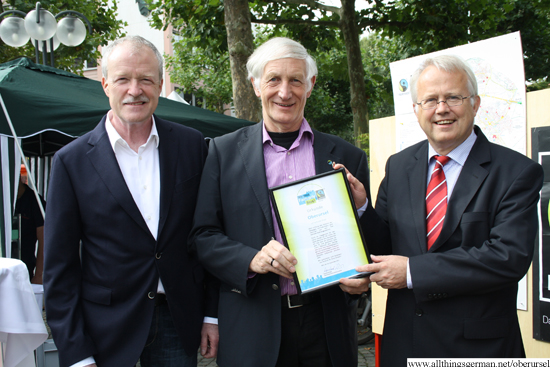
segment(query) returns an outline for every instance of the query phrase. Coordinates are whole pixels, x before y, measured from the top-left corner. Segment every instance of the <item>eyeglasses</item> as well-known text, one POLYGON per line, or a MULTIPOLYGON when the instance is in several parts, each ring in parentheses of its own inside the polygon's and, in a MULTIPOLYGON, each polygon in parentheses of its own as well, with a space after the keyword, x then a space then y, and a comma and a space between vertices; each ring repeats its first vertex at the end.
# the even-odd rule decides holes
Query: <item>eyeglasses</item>
POLYGON ((448 104, 446 105, 450 107, 462 105, 464 100, 473 96, 469 96, 463 97, 459 95, 453 95, 444 100, 438 101, 437 99, 433 98, 423 100, 415 104, 422 106, 421 107, 422 109, 427 110, 431 110, 437 108, 438 104, 442 102, 448 104))

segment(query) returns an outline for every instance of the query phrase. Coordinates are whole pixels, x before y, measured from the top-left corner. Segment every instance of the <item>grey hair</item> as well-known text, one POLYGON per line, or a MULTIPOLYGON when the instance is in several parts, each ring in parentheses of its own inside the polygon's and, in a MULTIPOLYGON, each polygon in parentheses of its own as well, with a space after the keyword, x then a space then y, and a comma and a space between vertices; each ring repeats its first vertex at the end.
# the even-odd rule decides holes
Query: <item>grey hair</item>
POLYGON ((118 46, 125 42, 129 42, 132 47, 132 53, 136 53, 140 51, 143 47, 147 47, 152 50, 156 57, 158 62, 159 72, 159 81, 163 81, 163 57, 153 43, 140 36, 135 35, 131 35, 121 38, 120 38, 111 43, 103 49, 103 54, 101 64, 103 77, 107 79, 108 73, 108 64, 109 58, 113 50, 118 46))
POLYGON ((447 72, 463 71, 467 77, 467 86, 469 94, 472 96, 471 101, 474 103, 473 97, 478 95, 478 87, 476 78, 474 73, 467 63, 461 58, 455 55, 441 55, 431 58, 425 59, 416 71, 412 74, 410 83, 411 85, 411 96, 413 103, 417 103, 417 83, 420 76, 424 70, 430 66, 433 66, 440 70, 447 72))
POLYGON ((317 66, 315 61, 308 53, 304 46, 297 42, 288 38, 282 37, 276 37, 267 41, 257 48, 249 58, 246 65, 248 72, 248 79, 253 78, 255 87, 260 89, 260 81, 267 63, 271 61, 287 58, 305 60, 306 68, 306 84, 308 92, 312 86, 311 79, 318 74, 317 66))

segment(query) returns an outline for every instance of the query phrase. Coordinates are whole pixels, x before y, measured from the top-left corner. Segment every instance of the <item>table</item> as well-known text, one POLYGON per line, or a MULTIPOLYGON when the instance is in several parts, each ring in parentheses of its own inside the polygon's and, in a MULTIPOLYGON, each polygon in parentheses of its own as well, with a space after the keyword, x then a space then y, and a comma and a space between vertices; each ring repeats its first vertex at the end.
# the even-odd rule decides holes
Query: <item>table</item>
POLYGON ((28 365, 34 366, 34 358, 33 351, 47 339, 48 335, 42 316, 41 307, 39 309, 29 278, 27 269, 24 263, 17 259, 0 258, 0 341, 3 345, 3 367, 12 367, 28 365))

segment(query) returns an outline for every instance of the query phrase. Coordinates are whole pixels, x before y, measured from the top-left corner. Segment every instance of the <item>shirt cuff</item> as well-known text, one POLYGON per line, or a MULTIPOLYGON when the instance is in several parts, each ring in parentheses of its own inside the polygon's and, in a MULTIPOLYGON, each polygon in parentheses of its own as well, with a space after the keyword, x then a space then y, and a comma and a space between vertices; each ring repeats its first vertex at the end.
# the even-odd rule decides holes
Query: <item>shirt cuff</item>
POLYGON ((411 276, 409 263, 409 259, 407 259, 407 288, 409 289, 413 289, 412 279, 411 276))
POLYGON ((365 203, 361 208, 357 209, 357 213, 359 218, 361 218, 361 217, 366 210, 368 203, 368 198, 367 198, 365 203))
POLYGON ((95 364, 95 359, 91 356, 87 358, 70 366, 71 367, 82 367, 87 366, 93 364, 95 364))
POLYGON ((218 325, 218 319, 216 318, 208 317, 204 317, 203 323, 207 323, 211 324, 218 325))

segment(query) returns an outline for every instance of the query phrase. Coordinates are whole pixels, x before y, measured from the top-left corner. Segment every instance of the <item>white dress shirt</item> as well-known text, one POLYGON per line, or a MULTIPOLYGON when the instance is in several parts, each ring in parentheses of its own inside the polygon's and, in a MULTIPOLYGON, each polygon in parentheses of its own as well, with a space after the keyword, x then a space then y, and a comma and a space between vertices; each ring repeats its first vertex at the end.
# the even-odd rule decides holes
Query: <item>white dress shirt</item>
MULTIPOLYGON (((112 124, 108 113, 105 123, 106 130, 110 143, 127 186, 151 233, 157 240, 160 208, 160 176, 158 147, 159 143, 159 138, 155 122, 153 117, 152 129, 146 143, 139 147, 137 153, 131 149, 127 142, 121 137, 112 124)), ((95 363, 94 357, 89 357, 71 366, 72 367, 81 367, 95 363)), ((161 280, 159 277, 158 289, 158 293, 165 293, 161 280)))

